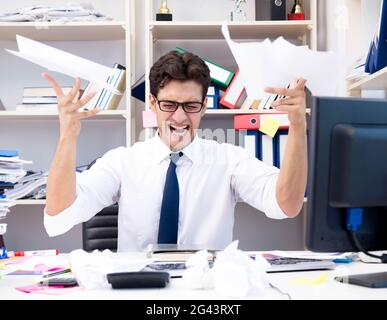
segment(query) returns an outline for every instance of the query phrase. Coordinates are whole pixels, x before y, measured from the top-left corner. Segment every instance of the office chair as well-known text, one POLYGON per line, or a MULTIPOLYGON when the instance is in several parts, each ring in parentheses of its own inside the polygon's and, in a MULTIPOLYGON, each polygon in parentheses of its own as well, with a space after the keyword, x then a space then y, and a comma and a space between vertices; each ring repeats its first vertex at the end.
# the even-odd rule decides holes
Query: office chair
POLYGON ((103 209, 96 215, 88 221, 83 223, 82 227, 83 249, 86 251, 92 251, 96 249, 100 250, 109 249, 113 251, 117 251, 118 222, 118 205, 116 204, 111 206, 110 206, 103 209))
MULTIPOLYGON (((101 250, 108 249, 113 251, 117 251, 118 223, 118 204, 113 205, 103 209, 92 218, 86 222, 82 223, 82 229, 83 249, 86 251, 92 251, 96 249, 101 250)), ((97 159, 89 165, 87 169, 89 169, 95 163, 97 159)))

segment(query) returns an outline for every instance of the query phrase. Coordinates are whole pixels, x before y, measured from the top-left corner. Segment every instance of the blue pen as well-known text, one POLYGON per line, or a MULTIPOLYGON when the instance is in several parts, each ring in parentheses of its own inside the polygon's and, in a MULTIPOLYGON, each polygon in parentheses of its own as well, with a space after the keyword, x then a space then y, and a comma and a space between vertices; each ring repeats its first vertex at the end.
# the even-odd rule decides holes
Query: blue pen
POLYGON ((347 258, 338 258, 333 260, 334 263, 352 263, 353 261, 353 259, 349 257, 347 258))

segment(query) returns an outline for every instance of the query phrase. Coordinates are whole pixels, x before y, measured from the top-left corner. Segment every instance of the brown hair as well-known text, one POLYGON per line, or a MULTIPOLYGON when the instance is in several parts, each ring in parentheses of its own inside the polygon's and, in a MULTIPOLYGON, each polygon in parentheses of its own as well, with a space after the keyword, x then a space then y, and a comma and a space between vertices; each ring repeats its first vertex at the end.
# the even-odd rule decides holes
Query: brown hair
POLYGON ((201 85, 202 89, 203 100, 206 96, 210 83, 210 70, 203 60, 199 57, 189 52, 180 53, 176 51, 171 51, 158 59, 152 67, 149 74, 150 86, 150 93, 157 97, 159 90, 168 84, 172 80, 185 81, 192 80, 201 85))

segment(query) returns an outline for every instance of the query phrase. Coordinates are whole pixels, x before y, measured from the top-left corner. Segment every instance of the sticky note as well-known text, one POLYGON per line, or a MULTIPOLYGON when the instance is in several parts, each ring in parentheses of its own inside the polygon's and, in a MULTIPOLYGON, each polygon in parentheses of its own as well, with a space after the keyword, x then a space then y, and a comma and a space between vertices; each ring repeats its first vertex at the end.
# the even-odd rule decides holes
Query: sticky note
POLYGON ((317 277, 313 278, 301 278, 290 280, 291 284, 306 285, 315 286, 325 284, 328 280, 328 274, 329 273, 325 272, 323 273, 317 277))
POLYGON ((143 128, 148 128, 157 127, 157 120, 156 115, 153 111, 149 110, 151 111, 143 111, 142 115, 143 117, 143 128))
POLYGON ((280 127, 280 122, 276 120, 271 117, 265 117, 261 124, 259 131, 263 132, 265 134, 270 136, 270 137, 274 138, 275 135, 280 127))

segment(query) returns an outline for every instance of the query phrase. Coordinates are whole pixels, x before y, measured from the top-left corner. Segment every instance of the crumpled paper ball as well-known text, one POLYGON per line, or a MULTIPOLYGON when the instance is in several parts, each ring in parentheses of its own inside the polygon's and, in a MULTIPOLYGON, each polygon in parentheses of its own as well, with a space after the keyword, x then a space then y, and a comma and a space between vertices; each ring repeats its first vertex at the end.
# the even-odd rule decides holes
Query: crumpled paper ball
POLYGON ((222 251, 217 253, 216 259, 211 269, 209 268, 206 250, 200 251, 186 261, 187 270, 183 275, 183 280, 186 286, 191 289, 213 289, 220 295, 241 298, 251 295, 258 295, 263 293, 269 287, 269 283, 266 271, 270 265, 261 255, 257 255, 254 260, 244 252, 237 249, 239 241, 235 241, 222 251))

